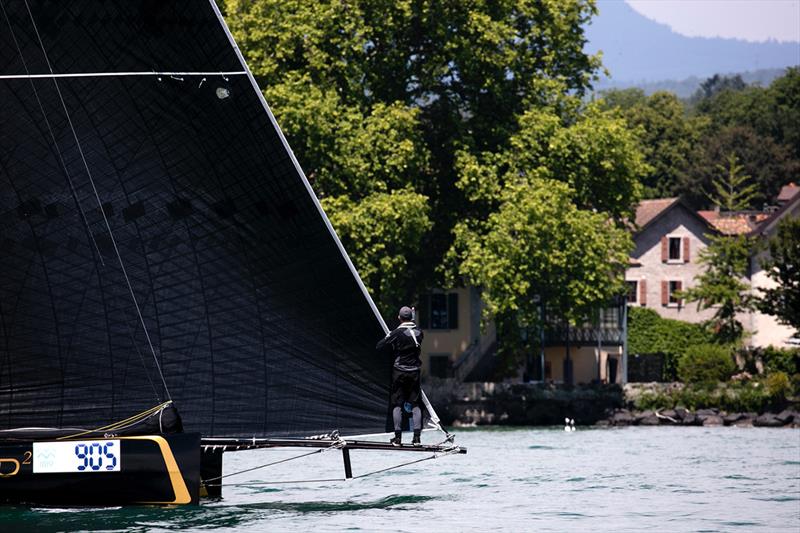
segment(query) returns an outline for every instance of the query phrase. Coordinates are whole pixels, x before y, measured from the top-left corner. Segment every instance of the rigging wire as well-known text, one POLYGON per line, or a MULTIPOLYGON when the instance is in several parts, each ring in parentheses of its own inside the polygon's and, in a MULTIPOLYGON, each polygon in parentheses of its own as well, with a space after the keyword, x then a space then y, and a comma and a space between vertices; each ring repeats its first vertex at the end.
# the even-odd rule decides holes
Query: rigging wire
MULTIPOLYGON (((209 487, 253 486, 267 486, 277 484, 314 483, 331 482, 347 482, 348 478, 328 478, 326 479, 284 480, 271 481, 267 482, 258 481, 250 482, 209 484, 203 483, 204 486, 209 487)), ((378 474, 427 461, 454 454, 459 452, 459 448, 455 447, 443 451, 443 452, 415 460, 395 465, 385 468, 354 476, 350 479, 361 479, 378 474)), ((326 449, 314 451, 316 453, 328 450, 326 449)), ((211 479, 214 480, 219 479, 219 477, 211 479)))
MULTIPOLYGON (((100 262, 104 265, 103 259, 96 241, 90 229, 88 221, 78 198, 76 190, 63 156, 57 142, 52 128, 32 78, 29 78, 29 82, 54 146, 68 183, 75 203, 85 227, 88 236, 94 247, 100 262)), ((29 77, 30 72, 7 13, 2 0, 0 0, 0 9, 2 9, 5 19, 10 31, 11 36, 21 60, 24 69, 29 77)))
POLYGON ((344 440, 340 442, 337 442, 326 448, 316 450, 295 456, 272 462, 260 465, 250 468, 219 476, 203 480, 202 484, 206 486, 214 486, 212 485, 208 485, 207 481, 216 481, 225 478, 256 470, 302 458, 312 455, 321 453, 335 449, 340 449, 345 445, 344 440))
MULTIPOLYGON (((124 277, 149 347, 164 388, 167 398, 171 400, 171 396, 145 322, 130 280, 115 239, 96 187, 90 169, 73 124, 57 80, 54 76, 52 80, 56 90, 85 169, 111 242, 124 277)), ((54 74, 51 64, 27 0, 24 0, 25 5, 50 74, 54 74)))

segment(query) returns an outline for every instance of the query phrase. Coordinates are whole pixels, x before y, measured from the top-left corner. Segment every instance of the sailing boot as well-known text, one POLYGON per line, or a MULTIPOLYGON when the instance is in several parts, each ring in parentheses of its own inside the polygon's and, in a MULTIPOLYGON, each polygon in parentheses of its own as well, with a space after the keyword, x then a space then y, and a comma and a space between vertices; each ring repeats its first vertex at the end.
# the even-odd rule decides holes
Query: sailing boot
POLYGON ((421 430, 415 430, 412 442, 412 445, 417 446, 421 446, 420 431, 421 430))
POLYGON ((401 431, 395 431, 395 437, 390 440, 389 442, 394 446, 401 446, 402 442, 401 443, 402 439, 401 437, 402 433, 401 431))

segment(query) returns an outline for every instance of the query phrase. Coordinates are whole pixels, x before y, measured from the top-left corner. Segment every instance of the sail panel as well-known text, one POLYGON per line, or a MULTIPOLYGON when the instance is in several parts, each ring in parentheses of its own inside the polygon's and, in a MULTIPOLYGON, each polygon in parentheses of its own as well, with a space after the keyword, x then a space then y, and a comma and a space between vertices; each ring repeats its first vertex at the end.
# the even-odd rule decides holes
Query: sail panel
MULTIPOLYGON (((378 359, 373 344, 384 332, 246 75, 73 77, 53 79, 0 79, 0 239, 5 251, 0 262, 0 426, 98 426, 145 409, 165 397, 165 384, 182 415, 185 429, 209 436, 297 436, 337 430, 350 434, 384 431, 390 362, 378 359)), ((92 2, 85 0, 48 11, 49 2, 30 2, 36 23, 50 28, 45 47, 57 72, 96 72, 111 68, 142 69, 139 59, 155 57, 173 71, 241 70, 209 3, 181 2, 189 13, 185 31, 175 31, 171 17, 137 20, 133 3, 146 11, 147 2, 92 2), (105 22, 134 29, 149 23, 163 24, 156 37, 126 42, 89 31, 105 22), (63 30, 49 19, 72 16, 63 30)), ((1 0, 19 41, 31 44, 24 3, 1 0)), ((4 45, 0 65, 6 73, 25 73, 4 45)), ((25 63, 41 68, 35 47, 25 45, 25 63)))

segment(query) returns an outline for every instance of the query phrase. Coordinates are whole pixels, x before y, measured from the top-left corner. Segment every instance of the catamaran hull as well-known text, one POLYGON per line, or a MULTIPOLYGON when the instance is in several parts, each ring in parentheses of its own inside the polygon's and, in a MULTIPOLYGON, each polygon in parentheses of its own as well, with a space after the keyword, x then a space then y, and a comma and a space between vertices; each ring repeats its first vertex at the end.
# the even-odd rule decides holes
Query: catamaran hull
POLYGON ((198 503, 200 488, 200 434, 176 434, 167 436, 155 435, 116 437, 71 441, 0 442, 0 502, 33 503, 56 505, 104 505, 137 504, 173 505, 198 503))

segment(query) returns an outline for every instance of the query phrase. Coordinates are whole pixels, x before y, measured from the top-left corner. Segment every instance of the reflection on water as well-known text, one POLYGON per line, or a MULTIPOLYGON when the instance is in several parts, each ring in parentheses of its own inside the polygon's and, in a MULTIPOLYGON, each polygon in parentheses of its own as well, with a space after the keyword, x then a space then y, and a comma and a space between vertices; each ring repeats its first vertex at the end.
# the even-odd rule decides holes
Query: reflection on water
MULTIPOLYGON (((797 531, 800 523, 800 430, 751 428, 635 428, 566 432, 546 429, 460 430, 457 440, 470 449, 466 456, 452 456, 357 480, 319 483, 289 483, 270 486, 269 482, 343 477, 342 457, 336 451, 225 479, 231 483, 267 482, 262 486, 244 485, 225 487, 223 499, 206 501, 198 507, 57 508, 14 506, 0 507, 0 528, 4 531, 162 531, 185 530, 242 531, 426 531, 437 530, 464 531, 639 531, 656 527, 662 531, 797 531)), ((226 474, 292 455, 293 451, 259 450, 225 455, 226 474)), ((409 460, 406 455, 351 451, 355 475, 409 460)))

